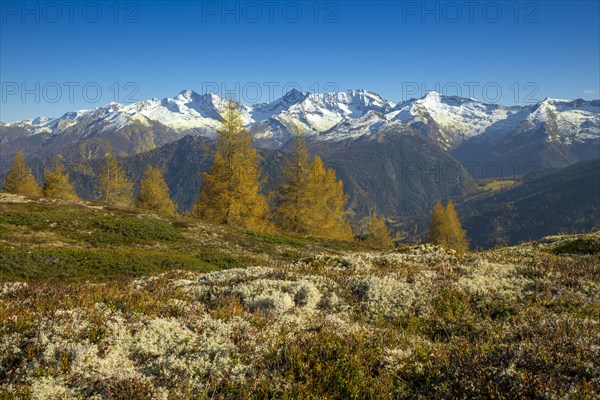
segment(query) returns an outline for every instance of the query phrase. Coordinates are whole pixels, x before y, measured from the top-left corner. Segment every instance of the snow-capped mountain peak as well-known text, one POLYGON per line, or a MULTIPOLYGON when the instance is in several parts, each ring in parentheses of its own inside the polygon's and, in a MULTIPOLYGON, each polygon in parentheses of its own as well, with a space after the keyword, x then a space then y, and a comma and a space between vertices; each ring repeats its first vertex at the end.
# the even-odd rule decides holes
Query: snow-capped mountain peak
POLYGON ((543 133, 548 141, 558 142, 566 144, 572 144, 576 142, 584 142, 589 141, 600 142, 600 100, 588 101, 580 99, 576 100, 569 100, 546 98, 534 106, 530 114, 526 117, 521 125, 516 129, 515 134, 522 134, 530 132, 543 133))
POLYGON ((417 101, 423 104, 436 104, 441 102, 442 100, 442 95, 435 91, 429 91, 427 94, 417 101))
POLYGON ((299 90, 295 88, 293 88, 289 91, 283 96, 279 100, 285 103, 290 104, 296 103, 300 101, 302 101, 309 95, 306 93, 304 93, 299 90))
POLYGON ((178 93, 178 94, 175 98, 182 101, 188 100, 196 96, 197 97, 201 96, 200 95, 194 91, 189 89, 185 89, 178 93))
POLYGON ((31 123, 33 125, 43 125, 47 123, 54 118, 44 117, 46 116, 42 116, 32 120, 31 123))
POLYGON ((253 122, 259 122, 272 117, 288 109, 294 105, 305 101, 308 96, 308 93, 304 93, 294 88, 289 91, 282 97, 271 102, 256 104, 252 107, 251 113, 253 122))
MULTIPOLYGON (((294 89, 281 98, 271 103, 259 104, 251 107, 252 122, 256 124, 251 130, 260 140, 260 144, 269 147, 273 145, 267 142, 272 139, 276 147, 284 143, 291 137, 294 126, 299 126, 305 131, 306 135, 321 138, 325 138, 342 123, 349 122, 344 129, 351 129, 353 120, 360 118, 372 110, 384 114, 392 110, 395 104, 387 100, 375 93, 364 90, 350 90, 343 92, 317 93, 302 93, 294 89)), ((355 137, 357 132, 348 133, 351 137, 355 137)), ((337 137, 337 134, 327 138, 337 137)))
MULTIPOLYGON (((497 142, 508 134, 533 131, 548 132, 548 138, 566 143, 577 141, 600 140, 600 101, 566 100, 547 98, 535 105, 510 107, 479 102, 473 99, 445 95, 432 91, 420 98, 397 103, 392 102, 371 91, 359 89, 327 93, 305 93, 292 89, 282 97, 271 102, 241 106, 244 121, 260 146, 275 148, 283 146, 293 134, 293 126, 300 126, 313 140, 339 140, 373 134, 397 124, 409 126, 434 139, 444 148, 451 149, 465 141, 473 139, 497 142)), ((141 124, 150 128, 155 122, 180 134, 190 133, 207 136, 215 136, 225 100, 215 93, 200 94, 187 88, 172 98, 150 99, 126 105, 113 102, 105 106, 94 109, 69 112, 58 118, 39 117, 35 119, 19 121, 3 125, 21 127, 32 134, 45 133, 56 135, 75 125, 79 125, 86 135, 118 130, 133 124, 141 124)))

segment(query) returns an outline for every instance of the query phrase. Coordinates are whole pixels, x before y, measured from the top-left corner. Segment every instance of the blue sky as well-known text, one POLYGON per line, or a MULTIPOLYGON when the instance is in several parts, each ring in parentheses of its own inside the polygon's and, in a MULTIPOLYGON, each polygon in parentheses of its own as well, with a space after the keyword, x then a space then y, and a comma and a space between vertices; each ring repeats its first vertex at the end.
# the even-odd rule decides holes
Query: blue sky
POLYGON ((38 2, 2 1, 0 32, 0 120, 5 122, 42 115, 58 116, 67 111, 101 106, 113 101, 124 103, 155 97, 172 97, 182 90, 231 92, 245 103, 273 100, 292 87, 305 91, 325 91, 361 88, 372 90, 393 101, 423 96, 429 90, 503 104, 525 104, 546 98, 600 98, 600 2, 516 1, 441 2, 279 1, 234 2, 210 1, 184 2, 96 2, 78 1, 76 6, 67 6, 68 2, 38 2))

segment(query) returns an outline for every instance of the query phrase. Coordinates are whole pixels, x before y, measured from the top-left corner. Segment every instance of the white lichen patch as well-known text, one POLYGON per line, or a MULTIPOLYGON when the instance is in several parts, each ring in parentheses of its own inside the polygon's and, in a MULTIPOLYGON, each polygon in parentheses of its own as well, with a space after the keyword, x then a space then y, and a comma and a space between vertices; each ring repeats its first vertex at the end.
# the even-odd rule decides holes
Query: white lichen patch
POLYGON ((523 295, 522 291, 531 281, 518 273, 517 266, 513 264, 502 264, 490 262, 482 259, 477 259, 469 265, 459 268, 463 274, 455 285, 464 290, 471 295, 484 298, 495 298, 507 301, 516 301, 523 295))
POLYGON ((394 317, 410 311, 422 315, 429 312, 429 303, 436 274, 432 271, 424 271, 409 279, 400 277, 396 274, 390 274, 382 277, 372 276, 362 276, 354 278, 349 282, 350 290, 360 306, 372 316, 394 317))
POLYGON ((438 246, 428 245, 417 245, 406 248, 401 251, 394 251, 383 253, 364 252, 339 256, 335 256, 324 254, 319 254, 310 258, 302 260, 292 264, 291 268, 301 270, 311 270, 326 274, 348 274, 375 273, 379 274, 391 271, 400 271, 404 269, 418 267, 427 267, 456 262, 456 253, 452 250, 448 250, 438 246))
POLYGON ((21 289, 27 287, 27 283, 23 282, 6 282, 4 283, 0 283, 0 296, 7 296, 11 295, 21 289))
POLYGON ((291 390, 295 382, 291 370, 310 356, 316 370, 301 373, 311 374, 336 365, 337 360, 356 361, 355 367, 369 360, 378 380, 386 376, 398 377, 403 373, 420 374, 464 345, 488 348, 503 340, 502 349, 514 347, 509 364, 498 366, 500 376, 518 379, 523 370, 517 359, 535 354, 542 338, 555 341, 545 345, 553 351, 548 357, 576 357, 553 344, 566 342, 577 349, 577 368, 590 377, 599 375, 597 360, 600 324, 596 316, 599 287, 592 260, 586 267, 593 272, 580 277, 579 270, 572 273, 531 261, 560 258, 530 244, 461 256, 437 246, 419 245, 382 253, 370 252, 315 255, 287 265, 268 264, 247 268, 236 268, 203 274, 187 272, 135 279, 114 291, 107 285, 80 285, 93 293, 74 300, 62 297, 49 301, 34 297, 35 284, 0 283, 0 305, 12 304, 0 310, 0 368, 10 369, 10 378, 0 383, 0 397, 42 399, 183 398, 237 398, 245 396, 243 390, 273 390, 273 397, 291 390), (479 314, 497 299, 508 304, 518 315, 506 319, 479 314), (24 386, 28 395, 20 396, 24 386))
POLYGON ((52 377, 40 377, 31 379, 30 394, 30 400, 41 400, 54 399, 69 400, 81 398, 75 394, 75 392, 65 385, 65 383, 52 377))

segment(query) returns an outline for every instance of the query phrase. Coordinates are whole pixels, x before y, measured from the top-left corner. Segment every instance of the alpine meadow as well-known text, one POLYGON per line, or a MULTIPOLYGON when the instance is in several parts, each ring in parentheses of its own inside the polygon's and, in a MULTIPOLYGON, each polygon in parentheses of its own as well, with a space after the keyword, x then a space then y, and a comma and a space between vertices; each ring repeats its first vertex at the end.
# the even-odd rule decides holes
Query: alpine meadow
POLYGON ((185 1, 88 2, 2 1, 0 11, 0 400, 358 399, 600 399, 600 4, 596 1, 293 1, 185 1))

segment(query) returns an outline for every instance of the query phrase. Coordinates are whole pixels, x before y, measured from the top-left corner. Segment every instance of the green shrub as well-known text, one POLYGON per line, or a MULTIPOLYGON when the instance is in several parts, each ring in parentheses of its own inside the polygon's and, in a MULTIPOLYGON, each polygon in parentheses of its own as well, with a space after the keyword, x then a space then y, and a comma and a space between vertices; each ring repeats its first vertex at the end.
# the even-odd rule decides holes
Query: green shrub
POLYGON ((121 235, 128 238, 134 238, 148 240, 177 241, 183 238, 179 230, 166 222, 158 220, 143 218, 129 218, 109 219, 105 218, 95 222, 96 226, 107 232, 121 235))
POLYGON ((123 237, 120 235, 107 232, 95 232, 90 236, 85 238, 86 242, 87 242, 97 247, 110 246, 117 246, 123 243, 123 237))
POLYGON ((248 259, 241 257, 237 257, 223 253, 217 252, 204 252, 198 254, 197 257, 199 260, 208 265, 221 269, 225 269, 237 267, 248 264, 248 259))
POLYGON ((248 237, 260 241, 271 244, 286 245, 294 246, 298 247, 303 245, 302 241, 296 238, 286 235, 269 233, 253 231, 246 231, 244 234, 248 237))
POLYGON ((82 208, 68 208, 55 206, 55 208, 47 208, 37 207, 39 208, 30 207, 17 211, 4 211, 0 206, 0 224, 8 224, 18 226, 25 226, 30 228, 35 231, 43 231, 51 228, 55 230, 67 233, 73 233, 74 230, 82 228, 92 228, 91 222, 92 218, 96 218, 96 213, 82 208))
POLYGON ((180 228, 185 229, 190 227, 190 223, 186 221, 182 220, 176 220, 172 222, 172 226, 176 228, 180 228))
POLYGON ((350 250, 354 248, 355 248, 355 244, 350 242, 332 241, 321 240, 323 241, 319 243, 322 247, 332 250, 342 251, 346 250, 350 250))
POLYGON ((31 226, 36 223, 45 221, 47 218, 43 215, 26 212, 7 212, 0 215, 0 223, 5 223, 20 226, 31 226))
POLYGON ((22 250, 0 245, 0 280, 50 281, 71 282, 91 281, 97 282, 115 279, 140 276, 177 269, 204 272, 218 269, 218 267, 191 255, 161 250, 123 249, 108 249, 96 248, 88 249, 54 248, 22 250))
POLYGON ((566 243, 560 245, 552 249, 553 254, 600 254, 600 243, 596 240, 589 238, 578 238, 573 240, 566 243))

